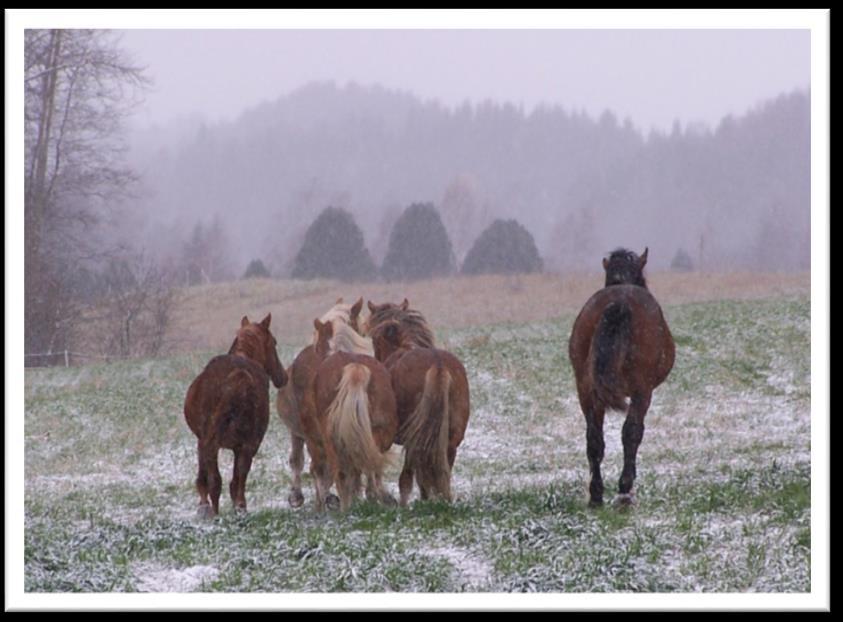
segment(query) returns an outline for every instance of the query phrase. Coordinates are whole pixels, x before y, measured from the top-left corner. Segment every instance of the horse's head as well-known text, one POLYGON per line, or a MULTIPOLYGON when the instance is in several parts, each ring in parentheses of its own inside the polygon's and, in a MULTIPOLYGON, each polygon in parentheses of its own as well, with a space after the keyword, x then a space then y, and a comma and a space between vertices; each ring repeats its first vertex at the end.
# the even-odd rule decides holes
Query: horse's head
POLYGON ((276 387, 281 389, 287 382, 288 378, 286 372, 277 355, 277 342, 269 329, 271 318, 271 312, 260 323, 251 323, 246 315, 241 320, 241 326, 229 353, 243 356, 251 359, 263 367, 276 387))
POLYGON ((322 322, 317 317, 314 321, 314 326, 316 333, 316 337, 313 344, 314 350, 319 357, 320 358, 325 358, 328 354, 330 350, 330 341, 334 334, 332 322, 322 322))
POLYGON ((390 321, 395 321, 400 325, 403 342, 411 344, 413 347, 434 348, 434 338, 433 333, 425 318, 419 311, 409 308, 409 301, 405 298, 401 304, 387 303, 376 305, 370 301, 368 304, 370 312, 363 328, 365 334, 370 335, 383 323, 390 321))
POLYGON ((381 322, 387 319, 393 318, 400 312, 408 311, 409 303, 406 297, 401 304, 389 303, 389 302, 378 305, 374 304, 372 301, 368 301, 367 305, 370 313, 368 317, 361 327, 362 334, 366 335, 370 335, 371 331, 381 322))
POLYGON ((400 324, 392 319, 378 324, 373 330, 371 336, 373 344, 375 357, 378 361, 383 362, 398 349, 407 347, 403 342, 400 324))
POLYGON ((603 267, 606 273, 605 286, 624 284, 630 284, 647 287, 643 273, 643 269, 647 261, 648 249, 646 247, 641 257, 631 251, 619 248, 611 252, 608 258, 603 259, 603 267))

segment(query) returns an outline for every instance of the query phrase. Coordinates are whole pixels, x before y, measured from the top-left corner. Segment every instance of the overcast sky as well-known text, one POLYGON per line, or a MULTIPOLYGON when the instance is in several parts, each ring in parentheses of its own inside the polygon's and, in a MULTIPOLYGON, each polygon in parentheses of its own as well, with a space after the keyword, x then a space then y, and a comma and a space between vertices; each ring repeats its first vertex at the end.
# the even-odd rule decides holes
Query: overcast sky
POLYGON ((413 93, 424 99, 436 99, 449 106, 489 99, 523 105, 526 111, 543 102, 563 105, 567 110, 584 110, 595 118, 607 108, 646 131, 652 127, 668 129, 676 118, 684 124, 701 121, 713 126, 726 114, 741 114, 762 100, 788 90, 810 87, 810 31, 806 30, 391 30, 124 30, 122 43, 156 82, 134 122, 138 127, 165 122, 177 116, 197 113, 208 121, 233 120, 246 109, 280 97, 313 80, 333 80, 342 86, 351 80, 363 85, 376 84, 413 93))

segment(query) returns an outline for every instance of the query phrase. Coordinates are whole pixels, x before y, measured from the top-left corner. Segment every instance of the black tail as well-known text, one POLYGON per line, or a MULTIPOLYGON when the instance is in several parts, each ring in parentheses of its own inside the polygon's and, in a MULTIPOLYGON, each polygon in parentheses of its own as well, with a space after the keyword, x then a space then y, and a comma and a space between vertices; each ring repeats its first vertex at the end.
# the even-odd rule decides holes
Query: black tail
POLYGON ((233 435, 237 438, 250 438, 254 435, 257 424, 255 415, 257 408, 257 395, 252 377, 247 371, 238 369, 230 373, 224 380, 218 408, 219 415, 216 419, 218 439, 233 435))
POLYGON ((606 408, 623 411, 627 408, 623 367, 631 336, 631 311, 629 306, 622 302, 612 302, 605 308, 592 339, 591 350, 593 361, 593 381, 596 400, 606 408))

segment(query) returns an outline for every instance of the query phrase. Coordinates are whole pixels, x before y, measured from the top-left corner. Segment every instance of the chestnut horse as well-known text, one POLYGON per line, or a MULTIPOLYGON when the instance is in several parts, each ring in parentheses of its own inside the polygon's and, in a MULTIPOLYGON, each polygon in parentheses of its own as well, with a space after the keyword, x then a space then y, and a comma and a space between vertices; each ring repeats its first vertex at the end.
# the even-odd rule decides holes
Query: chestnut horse
POLYGON ((400 427, 395 442, 404 446, 404 464, 399 480, 400 504, 406 506, 412 493, 414 475, 423 499, 439 497, 448 501, 452 500, 451 475, 458 447, 463 440, 470 413, 470 396, 466 372, 461 362, 450 352, 432 347, 434 337, 421 313, 410 309, 406 299, 400 304, 368 305, 371 313, 365 326, 373 340, 376 358, 384 363, 390 374, 396 398, 400 427))
POLYGON ((398 427, 395 400, 387 370, 372 356, 338 351, 330 354, 330 342, 334 336, 334 325, 315 319, 314 324, 318 337, 313 349, 316 356, 320 361, 303 396, 300 409, 301 425, 311 458, 311 470, 316 486, 316 508, 321 511, 329 500, 328 492, 333 482, 337 483, 341 511, 346 511, 360 494, 361 474, 368 478, 367 495, 368 499, 391 503, 395 502, 383 488, 383 471, 387 463, 387 452, 393 443, 398 427))
MULTIPOLYGON (((282 421, 290 432, 291 444, 289 463, 292 473, 292 483, 288 502, 293 508, 303 505, 304 497, 301 486, 301 476, 304 466, 305 434, 301 426, 300 405, 305 391, 311 380, 317 366, 324 356, 317 356, 314 348, 319 335, 315 331, 312 343, 299 352, 288 371, 291 380, 277 395, 276 407, 282 421)), ((334 306, 319 319, 323 323, 330 323, 334 329, 332 338, 328 343, 328 354, 336 350, 373 355, 371 341, 359 335, 358 320, 363 301, 362 296, 354 305, 344 304, 342 298, 338 299, 334 306)))
POLYGON ((213 358, 191 384, 186 395, 184 413, 188 426, 198 439, 198 471, 196 486, 200 499, 199 516, 210 517, 218 514, 222 482, 217 461, 219 448, 230 449, 234 452, 233 477, 230 484, 230 494, 236 509, 246 511, 245 486, 252 461, 264 437, 269 422, 269 379, 280 389, 287 381, 287 375, 277 355, 275 339, 269 330, 271 318, 271 313, 259 323, 251 323, 244 315, 236 337, 228 353, 213 358))
POLYGON ((627 412, 622 431, 624 462, 616 505, 628 505, 634 502, 632 489, 636 473, 636 455, 644 433, 644 419, 650 404, 653 390, 666 379, 674 363, 675 345, 659 304, 648 290, 643 272, 648 252, 646 248, 641 256, 624 249, 617 249, 604 259, 605 286, 589 299, 575 320, 569 342, 569 357, 574 370, 579 401, 586 420, 587 454, 591 474, 590 489, 590 505, 599 507, 603 502, 603 483, 600 468, 604 453, 603 424, 605 411, 609 409, 627 412))

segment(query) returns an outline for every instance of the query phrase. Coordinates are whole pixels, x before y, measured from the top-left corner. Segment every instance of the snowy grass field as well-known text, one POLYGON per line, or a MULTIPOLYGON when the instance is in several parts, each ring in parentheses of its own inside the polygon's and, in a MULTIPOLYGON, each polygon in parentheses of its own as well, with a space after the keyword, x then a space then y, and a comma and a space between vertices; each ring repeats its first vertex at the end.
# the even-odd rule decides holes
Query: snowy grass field
MULTIPOLYGON (((168 359, 25 371, 25 590, 29 592, 720 592, 808 592, 811 588, 810 563, 810 301, 808 295, 784 295, 761 300, 698 302, 663 305, 677 344, 676 364, 666 383, 655 392, 638 458, 637 506, 629 511, 587 508, 585 430, 567 357, 567 342, 575 312, 544 320, 437 330, 439 341, 462 359, 469 373, 473 413, 454 468, 455 503, 417 502, 406 510, 361 503, 345 515, 319 515, 312 510, 313 482, 305 478, 306 505, 296 511, 287 506, 289 438, 273 407, 270 426, 247 482, 248 515, 235 515, 226 491, 231 472, 231 452, 220 452, 224 483, 220 517, 209 522, 195 518, 195 443, 181 412, 186 387, 214 353, 178 355, 168 359)), ((609 413, 605 423, 606 457, 602 466, 610 500, 622 467, 621 414, 609 413)), ((281 344, 282 361, 289 366, 299 346, 281 344)), ((386 478, 397 498, 397 467, 386 478)))

